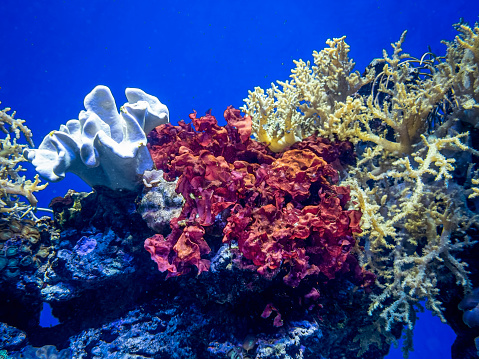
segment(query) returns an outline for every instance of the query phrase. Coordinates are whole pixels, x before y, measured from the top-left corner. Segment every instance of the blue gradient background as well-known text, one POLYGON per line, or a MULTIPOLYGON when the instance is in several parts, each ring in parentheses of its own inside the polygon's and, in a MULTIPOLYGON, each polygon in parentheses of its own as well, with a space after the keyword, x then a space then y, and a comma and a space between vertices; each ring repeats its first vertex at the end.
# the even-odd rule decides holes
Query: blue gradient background
MULTIPOLYGON (((83 97, 100 83, 111 88, 119 107, 126 101, 123 90, 127 87, 138 87, 156 96, 169 107, 171 123, 186 118, 194 108, 200 114, 211 108, 213 114, 220 118, 227 105, 241 106, 249 90, 256 86, 269 87, 272 81, 288 79, 294 59, 310 60, 313 50, 321 50, 328 38, 346 35, 357 70, 361 72, 373 58, 382 56, 382 49, 391 50, 390 43, 397 41, 404 30, 409 30, 403 50, 418 58, 430 47, 438 55, 444 54, 446 48, 440 41, 453 39, 456 33, 451 25, 462 17, 471 24, 478 20, 479 2, 475 1, 328 1, 136 1, 94 0, 44 1, 0 0, 0 45, 0 98, 2 105, 16 109, 18 118, 24 118, 34 134, 34 141, 37 146, 45 135, 70 119, 75 118, 83 107, 83 97)), ((450 358, 450 347, 455 337, 451 329, 426 313, 420 316, 415 333, 416 349, 409 358, 450 358)), ((70 188, 80 191, 90 189, 76 177, 70 174, 64 181, 51 185, 39 195, 40 205, 46 207, 52 197, 62 195, 70 188)), ((393 350, 387 358, 401 358, 400 350, 393 350)))

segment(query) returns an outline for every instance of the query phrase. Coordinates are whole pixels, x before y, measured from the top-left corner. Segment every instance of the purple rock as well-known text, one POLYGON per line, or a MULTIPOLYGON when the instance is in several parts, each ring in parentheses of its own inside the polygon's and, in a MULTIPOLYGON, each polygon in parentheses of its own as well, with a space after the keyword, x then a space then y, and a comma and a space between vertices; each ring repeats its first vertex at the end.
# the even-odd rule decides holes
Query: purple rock
POLYGON ((91 238, 84 236, 77 242, 77 243, 74 248, 75 252, 80 255, 85 255, 91 252, 96 248, 97 242, 95 238, 91 238))

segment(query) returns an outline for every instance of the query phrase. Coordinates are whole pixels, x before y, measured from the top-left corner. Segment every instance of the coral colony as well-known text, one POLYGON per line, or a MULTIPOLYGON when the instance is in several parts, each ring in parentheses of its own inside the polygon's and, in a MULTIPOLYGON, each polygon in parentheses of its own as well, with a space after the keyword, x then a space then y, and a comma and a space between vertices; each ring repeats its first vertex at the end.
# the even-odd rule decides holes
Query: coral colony
POLYGON ((26 211, 31 211, 37 204, 37 200, 33 193, 42 190, 48 185, 46 184, 39 185, 41 181, 37 175, 34 181, 28 180, 19 174, 24 170, 19 163, 27 161, 21 154, 27 145, 17 143, 23 133, 29 145, 33 147, 32 134, 29 128, 24 125, 24 120, 14 118, 15 113, 9 114, 10 107, 0 111, 0 130, 6 134, 5 138, 0 139, 0 183, 1 187, 0 198, 0 213, 5 214, 14 214, 18 216, 23 216, 26 211), (19 196, 26 198, 29 202, 29 206, 21 202, 19 196), (12 141, 12 132, 14 136, 12 141))
POLYGON ((338 180, 338 172, 332 164, 337 162, 339 166, 354 161, 351 143, 335 143, 312 136, 291 147, 280 156, 269 151, 266 145, 250 139, 252 122, 250 117, 241 117, 240 111, 230 107, 225 112, 224 116, 228 124, 222 128, 218 126, 215 118, 209 114, 198 119, 195 114, 190 115, 191 125, 181 122, 178 127, 167 124, 158 127, 149 134, 149 148, 158 170, 164 171, 166 180, 172 181, 178 178, 177 191, 185 200, 182 211, 178 217, 172 219, 170 223, 172 231, 165 239, 160 233, 146 240, 145 247, 151 254, 160 271, 168 271, 168 277, 188 272, 193 264, 200 273, 209 268, 209 261, 201 257, 211 251, 204 237, 208 227, 221 226, 224 243, 236 243, 242 259, 237 265, 256 269, 259 274, 269 278, 276 276, 282 268, 288 268, 288 273, 282 278, 286 284, 296 287, 305 276, 322 273, 328 278, 334 278, 337 272, 353 271, 358 283, 369 285, 373 282, 373 274, 364 273, 350 252, 355 244, 354 233, 362 232, 359 226, 361 214, 358 210, 344 210, 351 197, 348 188, 334 185, 338 180))
POLYGON ((475 337, 479 337, 478 290, 477 252, 479 177, 475 165, 479 157, 479 27, 457 24, 458 36, 448 44, 445 57, 427 53, 418 59, 402 52, 405 34, 379 59, 375 59, 362 75, 354 69, 344 37, 327 41, 327 48, 313 54, 314 64, 298 60, 288 81, 279 81, 266 90, 257 87, 250 92, 241 111, 230 106, 223 112, 227 124, 221 127, 212 113, 189 115, 189 121, 170 125, 168 109, 157 98, 137 89, 126 89, 127 103, 118 111, 109 88, 99 85, 85 98, 85 111, 45 137, 37 150, 16 142, 23 133, 32 148, 31 132, 6 109, 0 113, 0 127, 7 136, 1 140, 0 245, 0 278, 7 321, 0 326, 4 350, 14 357, 137 358, 382 358, 403 333, 405 356, 412 347, 412 335, 417 313, 424 305, 459 334, 452 351, 455 359, 475 355, 475 337), (54 218, 37 218, 35 192, 45 188, 37 176, 33 182, 20 176, 25 158, 49 181, 61 180, 69 170, 93 187, 91 194, 70 192, 51 201, 54 218), (61 323, 45 334, 35 321, 44 302, 49 305, 61 323))
POLYGON ((168 110, 157 98, 149 95, 138 89, 129 88, 125 91, 128 102, 121 107, 121 114, 118 114, 115 101, 109 89, 104 86, 97 86, 92 92, 85 97, 84 103, 86 110, 79 113, 79 120, 70 120, 57 131, 53 131, 43 140, 38 149, 26 149, 23 154, 33 164, 40 175, 53 182, 63 179, 67 171, 76 174, 92 187, 100 185, 115 189, 134 189, 137 184, 137 176, 152 168, 152 163, 146 147, 146 134, 156 126, 168 121, 168 110))

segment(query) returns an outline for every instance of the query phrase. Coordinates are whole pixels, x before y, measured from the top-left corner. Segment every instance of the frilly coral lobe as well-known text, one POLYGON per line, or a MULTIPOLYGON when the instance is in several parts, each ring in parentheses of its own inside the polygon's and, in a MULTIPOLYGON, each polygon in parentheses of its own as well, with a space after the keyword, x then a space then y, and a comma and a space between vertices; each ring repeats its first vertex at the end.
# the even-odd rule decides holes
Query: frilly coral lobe
POLYGON ((325 279, 332 279, 339 273, 350 272, 356 281, 363 285, 370 285, 375 277, 360 268, 351 251, 355 243, 354 233, 361 233, 359 222, 362 214, 358 211, 345 209, 350 199, 349 188, 334 185, 338 180, 337 166, 354 161, 352 146, 346 142, 334 143, 328 140, 312 136, 280 153, 272 153, 266 146, 251 139, 251 120, 249 116, 242 117, 239 111, 230 106, 223 114, 228 124, 221 128, 211 113, 197 119, 196 113, 190 114, 191 124, 180 122, 178 126, 163 124, 150 133, 148 147, 157 168, 164 171, 165 180, 172 181, 178 178, 176 191, 186 199, 181 214, 170 222, 172 232, 165 239, 159 234, 146 240, 145 247, 157 263, 160 271, 169 271, 169 276, 187 273, 193 264, 200 272, 208 270, 208 260, 200 258, 211 251, 204 236, 216 226, 223 230, 223 242, 237 242, 241 256, 238 266, 254 268, 261 275, 271 278, 282 272, 284 282, 295 288, 307 275, 324 275, 325 279))
POLYGON ((188 272, 190 270, 188 265, 195 265, 198 269, 199 273, 209 269, 209 260, 201 259, 201 255, 210 253, 210 248, 203 238, 204 233, 204 229, 197 225, 192 225, 182 229, 178 224, 178 219, 174 218, 171 222, 172 232, 165 240, 162 235, 158 234, 145 240, 145 249, 150 252, 153 260, 157 263, 159 271, 168 271, 169 277, 188 272))

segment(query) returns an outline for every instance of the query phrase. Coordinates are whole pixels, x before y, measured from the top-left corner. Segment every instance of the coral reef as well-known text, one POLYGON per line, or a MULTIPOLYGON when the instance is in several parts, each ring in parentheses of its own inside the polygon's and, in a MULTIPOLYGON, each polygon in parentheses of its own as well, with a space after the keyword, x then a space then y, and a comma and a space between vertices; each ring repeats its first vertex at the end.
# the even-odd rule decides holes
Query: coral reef
MULTIPOLYGON (((281 278, 270 280, 258 275, 256 271, 244 270, 235 265, 235 255, 229 244, 219 244, 210 258, 212 270, 199 276, 187 275, 165 281, 143 250, 144 238, 152 235, 137 214, 126 212, 132 197, 120 197, 106 206, 99 205, 107 196, 116 197, 110 193, 79 194, 71 192, 62 201, 58 198, 51 202, 57 219, 60 213, 70 213, 62 223, 62 229, 46 262, 33 273, 23 271, 16 279, 17 286, 0 288, 0 318, 20 329, 5 325, 0 327, 0 334, 4 333, 6 340, 0 342, 0 350, 5 349, 11 357, 32 357, 40 347, 45 352, 71 353, 71 357, 118 358, 133 356, 140 358, 159 357, 224 358, 226 353, 258 358, 297 357, 311 358, 313 352, 330 358, 345 351, 354 356, 357 351, 357 344, 346 349, 342 342, 352 342, 356 328, 368 317, 364 290, 358 289, 346 278, 334 278, 323 284, 305 278, 296 289, 286 285, 281 278), (38 318, 41 302, 49 303, 60 324, 50 328, 41 328, 34 318, 38 318), (274 320, 280 313, 283 326, 274 331, 274 320), (269 317, 262 315, 267 307, 275 309, 269 317), (363 317, 357 314, 358 308, 362 308, 363 317), (125 221, 126 216, 133 217, 131 221, 125 221), (349 322, 347 328, 340 323, 349 322), (31 281, 25 284, 25 278, 31 281)), ((387 353, 387 346, 367 350, 373 359, 387 353)), ((207 240, 215 238, 206 233, 207 240)))
POLYGON ((405 323, 407 330, 406 353, 411 344, 409 340, 416 317, 415 312, 422 310, 421 301, 427 299, 425 306, 445 321, 444 312, 440 299, 440 283, 445 267, 466 292, 472 288, 465 262, 460 260, 460 251, 475 243, 471 238, 477 227, 477 207, 467 200, 477 196, 477 181, 471 163, 477 162, 477 144, 467 131, 474 131, 478 120, 477 101, 479 28, 458 24, 459 35, 454 42, 449 42, 445 58, 426 53, 420 60, 403 53, 402 48, 406 33, 394 44, 392 56, 384 51, 383 58, 374 60, 362 78, 356 73, 351 74, 352 64, 348 57, 349 48, 342 38, 327 42, 330 48, 314 54, 315 66, 311 67, 309 62, 297 61, 289 82, 278 81, 282 91, 275 85, 267 90, 256 88, 245 101, 244 111, 253 118, 253 135, 278 151, 312 133, 335 140, 350 141, 358 155, 358 161, 340 172, 339 185, 349 187, 353 206, 361 211, 359 244, 353 252, 359 255, 361 265, 375 274, 377 278, 369 313, 380 311, 380 322, 372 325, 369 332, 380 332, 385 335, 398 323, 405 323))
POLYGON ((55 221, 18 219, 1 222, 0 255, 0 321, 0 349, 15 357, 66 355, 81 358, 169 357, 176 358, 384 358, 391 344, 403 336, 405 356, 412 347, 411 336, 417 313, 424 305, 459 333, 452 351, 454 359, 476 358, 478 292, 471 289, 479 282, 479 227, 478 126, 479 26, 457 25, 458 37, 448 44, 445 57, 428 53, 418 59, 403 53, 404 33, 393 46, 393 52, 373 61, 362 76, 355 72, 344 37, 326 42, 330 48, 314 53, 314 65, 298 60, 289 80, 267 90, 256 88, 245 101, 246 117, 230 106, 224 113, 227 125, 220 127, 211 112, 201 117, 191 113, 191 124, 180 121, 177 127, 165 122, 146 135, 158 119, 167 119, 166 107, 137 89, 126 97, 139 105, 127 104, 120 118, 108 89, 99 87, 87 99, 85 112, 44 141, 44 152, 24 152, 32 158, 49 158, 62 163, 56 170, 51 163, 37 167, 61 177, 63 163, 56 151, 60 145, 71 144, 65 155, 80 156, 75 164, 87 171, 89 161, 99 164, 98 171, 110 172, 111 167, 101 167, 108 153, 93 151, 102 140, 113 149, 124 141, 137 144, 157 169, 143 172, 143 182, 135 177, 142 169, 135 165, 133 174, 121 186, 110 183, 118 173, 105 175, 90 194, 71 192, 51 201, 55 221), (49 304, 60 325, 42 329, 37 323, 43 302, 49 304), (136 142, 118 126, 117 120, 126 121, 136 129, 136 142), (84 150, 70 139, 86 135, 84 150))
POLYGON ((95 191, 88 194, 70 191, 64 198, 55 198, 50 205, 54 210, 55 224, 62 229, 56 248, 55 256, 51 258, 42 275, 43 284, 40 293, 42 300, 49 302, 63 302, 72 300, 79 297, 93 287, 111 285, 124 286, 126 278, 137 274, 138 252, 142 252, 141 242, 134 240, 140 236, 152 234, 137 213, 134 204, 136 193, 113 191, 103 187, 97 187, 95 191))
POLYGON ((45 137, 38 149, 26 149, 23 154, 33 164, 40 175, 53 182, 63 179, 66 172, 71 172, 76 174, 92 187, 101 185, 113 189, 136 190, 141 183, 138 178, 144 171, 152 169, 152 162, 146 147, 146 134, 158 125, 168 122, 168 109, 155 97, 147 94, 139 89, 127 88, 125 92, 128 102, 122 106, 118 115, 115 101, 109 89, 104 86, 97 86, 85 98, 84 104, 86 111, 80 111, 79 120, 70 120, 57 131, 53 131, 45 137))

